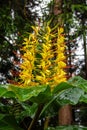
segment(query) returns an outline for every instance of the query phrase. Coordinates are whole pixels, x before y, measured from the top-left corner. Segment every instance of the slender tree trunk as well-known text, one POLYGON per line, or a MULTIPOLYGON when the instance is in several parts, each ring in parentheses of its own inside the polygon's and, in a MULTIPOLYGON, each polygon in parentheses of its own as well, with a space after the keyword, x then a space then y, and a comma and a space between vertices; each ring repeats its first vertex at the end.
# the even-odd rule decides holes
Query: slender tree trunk
POLYGON ((61 125, 70 125, 72 122, 72 110, 71 105, 67 105, 62 107, 61 107, 59 111, 58 120, 59 121, 58 124, 61 125))
MULTIPOLYGON (((58 113, 58 124, 61 125, 70 125, 72 122, 72 113, 71 106, 70 105, 66 105, 66 106, 61 107, 58 113)), ((61 13, 62 15, 62 2, 64 1, 60 0, 54 0, 54 8, 53 13, 54 11, 54 16, 56 17, 59 19, 56 19, 56 23, 57 22, 59 26, 63 26, 63 21, 60 16, 61 13), (57 16, 58 16, 59 17, 57 17, 57 16)), ((54 20, 54 22, 55 22, 55 21, 54 20)))

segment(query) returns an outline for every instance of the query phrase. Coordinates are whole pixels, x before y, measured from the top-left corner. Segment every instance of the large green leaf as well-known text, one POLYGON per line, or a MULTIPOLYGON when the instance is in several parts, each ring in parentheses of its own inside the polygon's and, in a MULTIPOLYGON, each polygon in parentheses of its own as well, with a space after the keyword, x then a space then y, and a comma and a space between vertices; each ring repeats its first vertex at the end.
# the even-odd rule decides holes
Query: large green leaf
POLYGON ((32 103, 34 104, 30 105, 26 103, 22 103, 22 106, 24 110, 20 113, 21 120, 22 119, 24 118, 22 117, 27 117, 28 116, 32 118, 33 118, 35 114, 38 107, 38 104, 36 103, 32 103))
POLYGON ((78 103, 79 103, 81 96, 85 95, 84 94, 84 92, 81 88, 77 88, 73 87, 73 88, 68 89, 59 94, 58 95, 56 99, 57 102, 62 105, 70 104, 74 105, 78 103))
MULTIPOLYGON (((49 86, 46 85, 35 86, 35 87, 26 87, 26 88, 20 88, 20 87, 16 87, 11 85, 9 88, 10 91, 14 92, 16 96, 20 101, 25 101, 30 99, 33 100, 33 102, 35 102, 35 100, 37 100, 38 95, 40 95, 41 92, 42 94, 48 90, 49 86), (36 99, 34 100, 34 99, 36 99), (33 98, 33 99, 32 99, 33 98)), ((39 97, 39 100, 37 102, 39 102, 39 100, 42 100, 42 103, 44 99, 42 99, 39 97)), ((44 97, 45 98, 45 97, 44 97)))
POLYGON ((17 86, 11 85, 9 85, 5 86, 7 85, 3 86, 5 85, 0 85, 0 96, 3 97, 13 97, 17 98, 21 101, 25 101, 30 99, 34 102, 39 102, 37 103, 42 102, 43 102, 47 100, 48 95, 50 92, 50 87, 47 85, 34 86, 32 87, 21 88, 17 86))
POLYGON ((10 91, 9 88, 10 85, 9 84, 5 84, 5 85, 0 84, 0 97, 5 97, 3 96, 8 97, 15 97, 16 96, 14 92, 10 91))
POLYGON ((52 93, 52 95, 50 99, 47 103, 47 105, 46 103, 41 113, 41 115, 47 110, 50 105, 51 108, 52 103, 56 101, 57 104, 60 105, 73 104, 74 105, 78 103, 79 101, 80 103, 80 99, 84 94, 84 90, 80 88, 75 87, 75 85, 67 83, 68 82, 63 82, 61 83, 55 87, 52 93))
POLYGON ((41 115, 47 110, 50 105, 51 108, 52 103, 56 101, 56 105, 57 104, 60 106, 67 105, 65 104, 70 104, 75 105, 80 102, 80 98, 84 96, 84 90, 80 89, 82 88, 72 87, 74 88, 69 88, 62 91, 53 95, 51 98, 51 100, 46 104, 45 105, 41 113, 41 115))
POLYGON ((72 85, 74 84, 70 84, 66 82, 63 82, 61 83, 56 86, 55 87, 52 93, 54 93, 52 94, 58 93, 69 88, 75 87, 72 85))
POLYGON ((70 78, 68 81, 68 83, 74 86, 81 88, 86 92, 87 92, 87 80, 86 80, 79 76, 77 76, 70 78))
POLYGON ((45 130, 87 130, 87 127, 75 125, 74 126, 72 125, 70 126, 59 126, 55 128, 54 127, 50 127, 45 130))
POLYGON ((40 104, 44 103, 43 104, 49 101, 51 97, 51 93, 49 85, 46 89, 38 94, 36 98, 36 96, 32 96, 30 100, 33 102, 35 102, 40 104))

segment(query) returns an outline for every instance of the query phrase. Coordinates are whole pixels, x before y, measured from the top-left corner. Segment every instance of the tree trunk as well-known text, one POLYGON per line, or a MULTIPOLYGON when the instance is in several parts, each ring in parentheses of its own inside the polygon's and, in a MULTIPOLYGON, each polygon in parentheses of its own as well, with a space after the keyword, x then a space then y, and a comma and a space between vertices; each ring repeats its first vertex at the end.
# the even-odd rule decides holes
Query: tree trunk
POLYGON ((61 26, 63 25, 63 21, 60 16, 61 13, 62 15, 62 0, 54 0, 54 4, 53 13, 55 17, 55 21, 54 21, 56 24, 56 21, 58 25, 61 26), (57 18, 57 16, 58 16, 58 17, 57 18))
POLYGON ((68 105, 61 107, 59 111, 58 118, 58 124, 61 125, 70 125, 72 122, 72 110, 71 105, 68 105))

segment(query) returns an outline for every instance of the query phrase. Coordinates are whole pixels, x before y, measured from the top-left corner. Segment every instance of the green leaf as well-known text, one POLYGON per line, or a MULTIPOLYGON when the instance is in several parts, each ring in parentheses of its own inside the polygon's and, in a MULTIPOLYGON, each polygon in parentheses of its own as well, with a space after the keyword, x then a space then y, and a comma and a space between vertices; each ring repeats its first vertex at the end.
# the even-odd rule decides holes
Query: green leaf
MULTIPOLYGON (((18 98, 20 101, 25 101, 31 99, 32 101, 37 100, 38 97, 38 101, 41 100, 43 101, 44 99, 43 100, 37 96, 41 93, 48 91, 48 89, 49 87, 47 85, 35 86, 34 87, 26 87, 26 88, 21 88, 16 86, 11 85, 9 86, 8 91, 10 91, 11 92, 12 91, 16 95, 16 98, 18 98)), ((45 95, 44 95, 45 96, 45 95)), ((44 98, 45 98, 45 97, 44 98)))
POLYGON ((57 103, 57 104, 61 105, 70 104, 77 104, 79 101, 81 96, 84 95, 84 91, 83 90, 79 88, 75 88, 73 85, 66 82, 63 82, 61 83, 55 87, 52 93, 53 94, 50 98, 50 99, 47 103, 47 105, 46 103, 41 113, 41 116, 51 104, 56 101, 57 103))
POLYGON ((79 76, 77 76, 70 78, 68 81, 68 83, 74 86, 78 87, 82 89, 86 92, 87 92, 87 80, 86 80, 79 76))
POLYGON ((6 116, 1 120, 0 121, 0 130, 22 130, 18 125, 14 117, 15 116, 6 115, 8 116, 6 116))
POLYGON ((60 84, 60 87, 59 89, 57 88, 55 92, 56 92, 56 93, 52 95, 51 99, 44 107, 41 113, 42 115, 45 110, 46 112, 46 110, 52 103, 56 101, 56 105, 57 103, 60 107, 60 105, 73 104, 74 105, 78 103, 79 101, 80 103, 80 99, 83 95, 84 97, 84 90, 80 89, 82 88, 72 87, 72 84, 70 87, 72 88, 65 87, 68 89, 63 90, 65 89, 62 90, 61 88, 61 91, 59 91, 62 86, 61 85, 62 85, 64 84, 60 84))
POLYGON ((38 105, 39 104, 34 103, 31 105, 24 103, 22 103, 22 106, 24 109, 20 115, 22 120, 23 116, 24 117, 28 116, 32 118, 33 118, 37 109, 38 105))
POLYGON ((53 94, 58 93, 69 88, 75 87, 72 85, 74 84, 70 84, 66 82, 62 82, 56 86, 53 91, 53 94))
POLYGON ((14 92, 6 90, 6 93, 2 95, 4 96, 2 97, 9 98, 16 98, 16 94, 14 92))
POLYGON ((47 102, 48 98, 49 99, 51 92, 50 91, 50 87, 47 85, 42 85, 30 87, 22 88, 18 86, 12 85, 0 85, 0 95, 1 97, 12 98, 16 98, 21 101, 31 100, 33 102, 42 103, 47 102))
POLYGON ((5 116, 5 114, 0 114, 0 120, 2 120, 5 116))
POLYGON ((80 102, 82 102, 87 103, 87 94, 85 94, 81 97, 80 102))
POLYGON ((72 125, 70 126, 60 126, 53 128, 55 127, 49 127, 45 130, 87 130, 87 127, 75 125, 74 126, 72 125))
POLYGON ((8 85, 4 85, 0 84, 0 97, 2 97, 7 91, 7 89, 8 85))
POLYGON ((45 91, 40 92, 37 96, 36 98, 36 96, 32 96, 30 100, 33 102, 40 103, 38 104, 43 103, 45 103, 49 101, 51 96, 51 94, 50 87, 48 85, 46 89, 45 90, 45 91))
POLYGON ((73 105, 77 104, 80 100, 81 96, 85 95, 84 94, 84 91, 82 89, 73 87, 73 88, 68 89, 64 91, 59 94, 58 95, 56 99, 56 100, 60 105, 73 104, 73 105))

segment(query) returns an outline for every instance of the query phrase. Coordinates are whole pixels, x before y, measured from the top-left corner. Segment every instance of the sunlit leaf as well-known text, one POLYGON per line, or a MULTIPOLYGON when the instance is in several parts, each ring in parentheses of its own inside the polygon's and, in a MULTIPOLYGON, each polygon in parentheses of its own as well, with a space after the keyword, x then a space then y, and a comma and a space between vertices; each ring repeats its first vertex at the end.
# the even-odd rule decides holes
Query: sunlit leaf
POLYGON ((21 101, 25 101, 30 99, 34 102, 42 102, 47 101, 47 97, 49 96, 50 92, 50 87, 46 85, 37 86, 31 87, 21 88, 17 86, 11 85, 10 85, 6 88, 2 86, 0 86, 0 96, 3 97, 8 97, 9 98, 14 97, 20 100, 21 101))
POLYGON ((0 88, 0 97, 2 97, 7 91, 7 89, 8 85, 2 85, 1 83, 0 88))
POLYGON ((63 82, 59 84, 54 88, 53 93, 53 94, 58 93, 69 88, 75 87, 72 85, 74 84, 70 84, 66 82, 63 82))
POLYGON ((68 83, 73 85, 74 86, 78 87, 82 89, 86 92, 87 92, 87 80, 86 80, 79 76, 77 76, 70 78, 68 81, 68 83))
POLYGON ((71 104, 75 105, 75 104, 79 103, 81 96, 85 95, 84 94, 84 91, 82 89, 73 87, 73 88, 68 89, 60 93, 56 99, 57 102, 61 105, 71 104))

